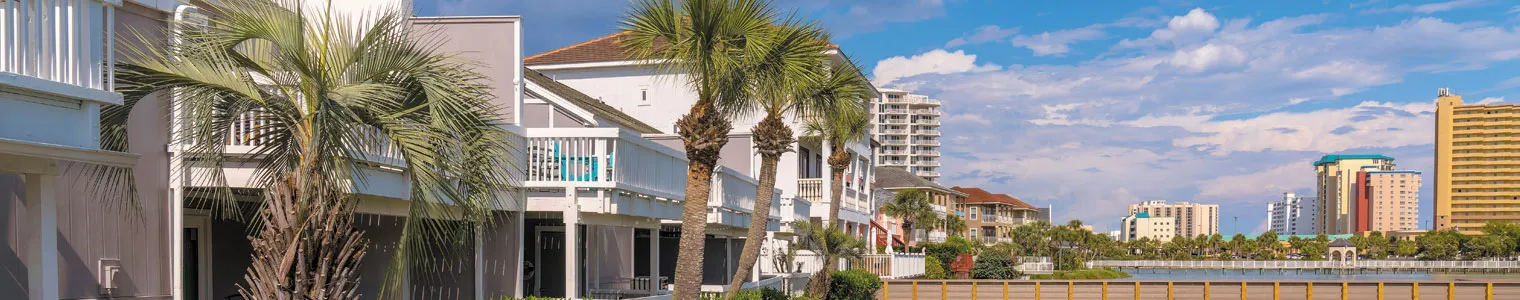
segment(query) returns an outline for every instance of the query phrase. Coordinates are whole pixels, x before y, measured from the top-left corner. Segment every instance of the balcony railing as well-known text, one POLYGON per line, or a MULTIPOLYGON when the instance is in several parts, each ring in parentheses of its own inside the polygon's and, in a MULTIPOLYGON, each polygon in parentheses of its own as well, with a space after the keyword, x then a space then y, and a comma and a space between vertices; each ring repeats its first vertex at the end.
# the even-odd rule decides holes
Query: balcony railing
POLYGON ((917 150, 919 151, 914 151, 914 154, 919 155, 935 156, 939 156, 940 152, 936 150, 917 150))
POLYGON ((783 198, 781 201, 781 205, 782 211, 788 214, 783 215, 782 222, 792 222, 805 221, 809 219, 811 212, 811 202, 801 197, 793 197, 789 198, 783 198))
POLYGON ((909 120, 902 118, 886 118, 888 119, 883 119, 879 121, 880 123, 885 124, 909 124, 909 120))
POLYGON ((916 170, 915 175, 919 176, 923 176, 936 177, 940 176, 940 173, 936 171, 917 171, 916 170))
POLYGON ((73 1, 17 0, 0 1, 0 73, 12 73, 94 90, 113 91, 114 40, 114 8, 120 5, 120 0, 77 0, 73 1))
POLYGON ((904 114, 908 113, 909 110, 905 109, 886 109, 881 111, 883 112, 881 113, 892 114, 904 114))
MULTIPOLYGON (((266 145, 272 141, 271 133, 276 125, 273 118, 259 109, 254 109, 236 116, 230 123, 226 137, 224 152, 228 154, 239 155, 253 155, 258 147, 266 145)), ((396 167, 405 167, 406 163, 400 150, 385 141, 389 140, 385 135, 375 130, 360 128, 360 132, 368 140, 377 141, 366 145, 356 153, 359 159, 396 167)))
POLYGON ((939 146, 941 143, 937 140, 917 140, 913 141, 914 146, 915 145, 924 145, 939 146))
POLYGON ((925 135, 940 135, 940 133, 938 130, 928 129, 919 129, 921 130, 916 130, 913 132, 914 134, 925 135))
MULTIPOLYGON (((687 160, 684 153, 642 138, 635 133, 615 128, 530 128, 525 130, 528 173, 524 185, 530 187, 589 187, 618 188, 648 195, 673 199, 684 199, 686 180, 687 160)), ((755 189, 749 188, 751 195, 755 189)))
POLYGON ((940 125, 940 122, 936 119, 919 119, 913 121, 913 124, 924 125, 940 125))
POLYGON ((937 204, 930 204, 931 207, 933 211, 937 214, 941 215, 945 215, 947 212, 946 206, 937 204))
POLYGON ((804 200, 813 203, 826 203, 827 199, 823 199, 824 189, 822 178, 805 178, 798 180, 798 196, 804 200))
POLYGON ((932 109, 917 109, 912 111, 914 114, 927 115, 936 115, 936 116, 941 114, 938 110, 932 109))
POLYGON ((934 167, 940 166, 940 162, 938 161, 918 161, 914 163, 916 164, 914 165, 925 166, 936 166, 934 167))
POLYGON ((879 133, 884 134, 906 134, 908 130, 900 129, 883 129, 878 131, 879 133))

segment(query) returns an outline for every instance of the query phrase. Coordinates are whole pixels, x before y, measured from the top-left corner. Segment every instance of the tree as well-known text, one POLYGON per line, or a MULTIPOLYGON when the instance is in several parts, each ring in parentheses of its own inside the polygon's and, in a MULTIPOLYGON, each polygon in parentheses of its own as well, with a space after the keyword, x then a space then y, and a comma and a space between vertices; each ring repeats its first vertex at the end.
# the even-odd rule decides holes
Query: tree
MULTIPOLYGON (((160 47, 151 39, 139 34, 135 43, 124 43, 128 57, 117 69, 118 90, 124 94, 124 105, 105 108, 101 122, 103 149, 125 151, 127 114, 146 94, 172 90, 178 127, 172 129, 185 157, 207 167, 198 172, 208 178, 221 178, 227 140, 253 140, 254 178, 264 204, 256 219, 262 228, 250 238, 253 248, 252 263, 238 292, 247 299, 357 299, 357 269, 369 244, 351 224, 357 200, 348 193, 370 149, 390 149, 401 159, 411 192, 409 214, 403 223, 387 286, 399 286, 400 271, 418 264, 413 257, 434 256, 470 237, 474 226, 448 226, 429 220, 448 219, 478 224, 488 223, 499 192, 512 189, 509 136, 499 125, 504 124, 471 67, 435 50, 438 41, 420 41, 408 34, 409 12, 381 11, 367 18, 368 26, 329 11, 292 11, 293 3, 262 0, 233 0, 204 3, 205 15, 173 21, 179 39, 174 47, 160 47), (250 134, 233 134, 241 116, 253 116, 260 124, 250 134)), ((231 189, 223 187, 205 195, 216 199, 217 208, 236 214, 231 189)))
POLYGON ((1394 254, 1400 257, 1413 257, 1419 252, 1419 248, 1416 242, 1408 240, 1400 240, 1394 243, 1394 254))
POLYGON ((1507 236, 1490 234, 1476 237, 1471 239, 1467 244, 1466 248, 1471 257, 1478 258, 1495 258, 1512 256, 1514 254, 1515 242, 1507 236))
POLYGON ((1465 241, 1466 236, 1454 230, 1439 230, 1435 231, 1431 231, 1426 234, 1415 238, 1418 245, 1420 259, 1425 260, 1448 260, 1457 259, 1461 254, 1461 248, 1465 241))
POLYGON ((683 204, 680 249, 676 264, 674 299, 693 299, 700 290, 707 218, 707 204, 710 196, 712 175, 732 127, 728 117, 744 109, 754 86, 747 76, 745 60, 752 59, 758 48, 750 46, 762 44, 778 29, 775 25, 776 14, 766 1, 685 0, 679 3, 669 0, 640 0, 631 5, 630 10, 620 22, 628 33, 621 42, 627 56, 632 59, 652 61, 655 68, 670 74, 680 74, 698 97, 687 113, 676 122, 677 133, 682 139, 686 156, 689 160, 687 184, 683 204))
MULTIPOLYGON (((843 229, 844 223, 839 221, 840 200, 843 193, 844 171, 853 160, 846 147, 850 143, 866 137, 870 124, 870 114, 865 107, 866 94, 858 95, 838 95, 829 115, 811 115, 806 119, 804 135, 819 140, 833 149, 828 161, 831 171, 829 218, 830 225, 843 229)), ((826 285, 830 280, 829 275, 832 270, 825 268, 811 277, 810 284, 826 285)), ((859 80, 855 84, 870 84, 857 72, 842 72, 843 76, 847 75, 852 80, 859 80)), ((831 265, 836 261, 835 257, 825 256, 825 263, 831 265)))
POLYGON ((928 225, 932 226, 941 222, 941 220, 933 210, 928 194, 924 191, 916 189, 910 189, 896 193, 891 201, 880 208, 881 212, 886 215, 902 220, 910 235, 917 230, 922 225, 928 225))
MULTIPOLYGON (((851 89, 869 89, 861 86, 836 85, 843 72, 857 72, 853 66, 835 66, 831 68, 825 64, 828 35, 815 23, 803 23, 794 19, 789 19, 776 26, 773 34, 760 37, 764 41, 753 46, 757 54, 745 57, 746 76, 752 81, 753 96, 748 100, 765 116, 752 128, 754 147, 761 159, 756 198, 751 224, 746 236, 749 241, 764 240, 777 174, 777 164, 782 154, 790 151, 795 140, 792 129, 783 121, 786 116, 800 117, 812 114, 830 115, 837 94, 849 94, 851 89)), ((739 265, 728 290, 727 297, 734 297, 759 257, 761 243, 745 243, 740 258, 739 265)))
MULTIPOLYGON (((848 259, 860 259, 864 253, 865 242, 854 237, 838 227, 810 221, 798 223, 799 232, 803 233, 799 237, 801 246, 816 253, 829 257, 848 259)), ((827 291, 829 281, 821 282, 810 280, 807 289, 808 294, 814 297, 820 297, 827 291)), ((823 270, 829 270, 836 263, 830 263, 826 259, 823 270)))
POLYGON ((965 220, 954 214, 949 214, 944 219, 943 229, 947 232, 949 236, 964 236, 964 234, 968 229, 965 220))

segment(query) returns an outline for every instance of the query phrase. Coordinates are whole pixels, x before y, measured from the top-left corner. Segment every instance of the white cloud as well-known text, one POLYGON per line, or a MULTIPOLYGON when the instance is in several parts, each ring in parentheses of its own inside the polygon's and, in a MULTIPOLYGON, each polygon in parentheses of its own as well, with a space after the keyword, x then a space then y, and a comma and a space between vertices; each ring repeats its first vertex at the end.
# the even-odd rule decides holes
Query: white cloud
POLYGON ((1181 50, 1176 52, 1168 63, 1181 68, 1187 73, 1195 73, 1226 68, 1238 67, 1246 62, 1247 54, 1234 46, 1226 45, 1207 44, 1188 50, 1181 50))
POLYGON ((1220 25, 1218 19, 1213 15, 1200 8, 1195 8, 1187 13, 1186 15, 1173 17, 1168 22, 1166 28, 1158 30, 1152 33, 1152 37, 1162 40, 1174 40, 1199 35, 1205 35, 1214 32, 1220 25))
POLYGON ((1506 80, 1500 82, 1491 88, 1491 90, 1507 89, 1516 87, 1520 87, 1520 76, 1516 76, 1518 77, 1513 77, 1506 80))
POLYGON ((1012 28, 1001 28, 996 25, 988 25, 977 28, 973 33, 951 40, 943 47, 947 49, 959 47, 965 45, 972 45, 1001 40, 1013 35, 1019 32, 1020 28, 1016 27, 1012 28))
POLYGON ((1248 201, 1254 197, 1298 190, 1311 189, 1315 183, 1313 176, 1307 176, 1312 160, 1301 160, 1253 173, 1223 176, 1198 182, 1200 195, 1216 197, 1220 199, 1234 199, 1238 201, 1248 201))
POLYGON ((1383 103, 1367 101, 1353 107, 1302 112, 1277 112, 1241 120, 1211 121, 1213 115, 1148 116, 1127 123, 1139 127, 1178 126, 1196 134, 1174 140, 1173 146, 1206 149, 1215 156, 1239 152, 1255 152, 1271 150, 1312 151, 1328 153, 1363 147, 1395 148, 1404 146, 1429 144, 1434 133, 1432 126, 1434 105, 1422 102, 1405 104, 1383 103))
POLYGON ((875 77, 875 82, 878 86, 882 86, 902 78, 923 74, 947 74, 965 72, 995 71, 1001 67, 989 64, 976 65, 976 54, 967 54, 961 50, 953 52, 948 52, 942 49, 936 49, 931 51, 909 57, 898 56, 885 59, 878 62, 873 70, 875 77))
POLYGON ((1424 4, 1418 5, 1402 4, 1389 8, 1363 10, 1362 13, 1367 14, 1384 13, 1399 12, 1429 14, 1453 10, 1462 8, 1475 7, 1484 4, 1485 0, 1456 0, 1450 1, 1424 4))
POLYGON ((1103 38, 1105 33, 1096 26, 1087 27, 1050 32, 1046 32, 1036 35, 1023 35, 1012 38, 1011 43, 1015 46, 1024 47, 1030 49, 1036 56, 1061 55, 1070 52, 1069 45, 1078 42, 1103 38))
POLYGON ((1490 104, 1501 103, 1505 100, 1504 97, 1488 97, 1482 99, 1475 103, 1478 104, 1490 104))

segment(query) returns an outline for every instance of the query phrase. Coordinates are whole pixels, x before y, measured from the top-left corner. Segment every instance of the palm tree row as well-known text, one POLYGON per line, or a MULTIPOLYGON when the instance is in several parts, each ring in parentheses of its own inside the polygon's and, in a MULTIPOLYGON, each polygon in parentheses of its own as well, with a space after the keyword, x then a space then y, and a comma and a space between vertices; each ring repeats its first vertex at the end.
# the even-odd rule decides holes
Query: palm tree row
MULTIPOLYGON (((730 291, 735 291, 756 262, 775 186, 776 165, 781 155, 791 150, 795 139, 791 128, 784 121, 788 116, 805 120, 807 137, 819 139, 835 152, 828 160, 834 176, 829 220, 837 220, 838 202, 843 183, 842 174, 851 161, 845 146, 867 135, 869 117, 863 101, 871 96, 869 83, 851 61, 832 62, 827 59, 829 37, 817 24, 779 15, 766 0, 645 0, 634 3, 621 22, 628 35, 622 44, 629 58, 650 61, 662 72, 679 76, 697 95, 696 103, 676 123, 677 133, 682 140, 689 162, 673 299, 693 298, 700 289, 709 185, 722 148, 727 143, 732 120, 762 112, 761 120, 753 128, 756 152, 761 155, 761 169, 751 228, 730 291)), ((815 247, 831 248, 837 239, 822 238, 812 241, 815 247)), ((827 281, 827 268, 813 278, 827 281)), ((833 255, 825 255, 828 262, 838 259, 833 255)))

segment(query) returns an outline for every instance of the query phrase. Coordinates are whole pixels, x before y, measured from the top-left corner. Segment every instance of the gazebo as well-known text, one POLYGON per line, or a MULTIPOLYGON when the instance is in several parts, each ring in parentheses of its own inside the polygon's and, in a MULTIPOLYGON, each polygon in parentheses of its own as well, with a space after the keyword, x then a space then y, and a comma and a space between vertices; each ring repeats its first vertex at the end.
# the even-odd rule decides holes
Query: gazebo
POLYGON ((1328 256, 1331 261, 1339 262, 1344 266, 1348 266, 1354 264, 1357 260, 1357 248, 1353 243, 1346 239, 1338 239, 1328 244, 1328 256))

